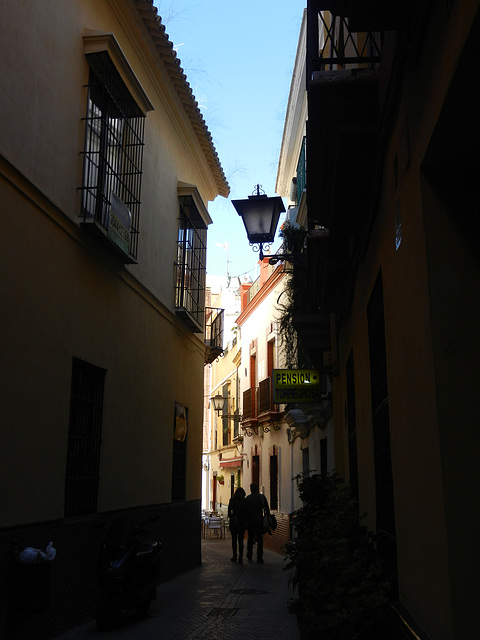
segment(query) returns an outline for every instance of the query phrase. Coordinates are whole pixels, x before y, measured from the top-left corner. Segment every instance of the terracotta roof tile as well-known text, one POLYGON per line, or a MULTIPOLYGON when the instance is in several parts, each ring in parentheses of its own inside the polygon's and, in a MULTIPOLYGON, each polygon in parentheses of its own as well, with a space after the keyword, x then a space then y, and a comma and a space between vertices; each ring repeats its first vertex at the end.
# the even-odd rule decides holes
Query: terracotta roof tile
POLYGON ((215 178, 218 190, 220 195, 227 197, 230 189, 221 165, 210 133, 193 94, 192 90, 175 51, 155 6, 153 4, 153 0, 135 0, 135 5, 164 65, 182 103, 215 178))

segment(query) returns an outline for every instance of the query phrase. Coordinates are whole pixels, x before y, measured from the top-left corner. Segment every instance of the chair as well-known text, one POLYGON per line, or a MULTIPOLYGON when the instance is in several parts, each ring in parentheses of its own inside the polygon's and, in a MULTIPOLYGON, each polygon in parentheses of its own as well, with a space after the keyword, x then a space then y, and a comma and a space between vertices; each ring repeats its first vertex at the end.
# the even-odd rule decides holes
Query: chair
POLYGON ((224 537, 225 527, 224 523, 223 518, 214 516, 209 516, 204 519, 204 537, 207 537, 207 534, 211 531, 213 531, 215 536, 219 536, 220 538, 224 537))

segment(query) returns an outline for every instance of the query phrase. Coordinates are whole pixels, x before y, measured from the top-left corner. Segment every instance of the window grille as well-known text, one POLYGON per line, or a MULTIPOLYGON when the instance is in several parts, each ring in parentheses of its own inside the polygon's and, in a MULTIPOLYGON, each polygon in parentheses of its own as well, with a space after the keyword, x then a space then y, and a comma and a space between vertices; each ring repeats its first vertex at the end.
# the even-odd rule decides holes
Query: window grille
POLYGON ((303 192, 306 187, 306 138, 304 135, 297 167, 296 202, 299 206, 303 192))
POLYGON ((309 449, 310 448, 306 447, 301 450, 302 454, 302 471, 304 475, 304 477, 308 477, 310 474, 310 462, 309 449))
POLYGON ((228 416, 229 409, 228 384, 224 384, 222 388, 222 397, 226 400, 225 405, 225 411, 222 417, 222 427, 223 437, 222 442, 223 446, 228 446, 231 442, 230 423, 229 425, 230 420, 228 416))
MULTIPOLYGON (((390 443, 389 406, 387 375, 383 286, 382 277, 380 273, 375 283, 367 309, 370 367, 371 396, 372 410, 372 420, 374 443, 377 536, 377 547, 386 564, 390 576, 396 576, 397 558, 393 480, 390 443)), ((395 593, 398 586, 394 579, 392 586, 395 593)))
POLYGON ((347 360, 346 367, 346 392, 347 404, 346 402, 347 418, 348 446, 349 468, 349 478, 351 490, 353 495, 358 499, 358 471, 357 448, 356 411, 355 381, 354 372, 354 365, 353 352, 351 351, 347 360))
POLYGON ((206 256, 206 247, 207 231, 205 223, 193 204, 193 199, 189 196, 179 196, 180 206, 180 213, 178 229, 176 273, 175 300, 176 310, 189 325, 191 329, 197 332, 203 332, 205 304, 206 256))
POLYGON ((270 505, 269 505, 272 510, 278 510, 278 455, 271 455, 270 458, 270 505))
POLYGON ((96 512, 98 491, 102 421, 105 370, 80 360, 73 359, 70 408, 66 473, 65 504, 65 517, 71 517, 96 512))
POLYGON ((108 54, 104 52, 87 55, 90 68, 88 88, 87 111, 85 119, 85 135, 81 217, 83 222, 98 225, 126 255, 137 258, 145 116, 133 99, 108 54), (112 201, 116 197, 122 210, 120 224, 118 215, 112 215, 112 201))
POLYGON ((253 483, 257 484, 257 486, 260 486, 260 459, 259 455, 252 455, 252 468, 251 472, 252 482, 253 483))

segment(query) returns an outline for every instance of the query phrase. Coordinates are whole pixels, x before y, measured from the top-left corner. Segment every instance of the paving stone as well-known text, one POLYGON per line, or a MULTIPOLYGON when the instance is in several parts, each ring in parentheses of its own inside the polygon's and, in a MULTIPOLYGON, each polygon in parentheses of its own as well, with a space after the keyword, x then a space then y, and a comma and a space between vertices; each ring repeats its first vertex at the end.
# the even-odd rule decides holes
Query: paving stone
POLYGON ((284 557, 272 551, 264 550, 264 565, 245 560, 243 565, 231 562, 231 544, 229 538, 202 540, 202 566, 189 571, 173 580, 160 584, 157 590, 157 600, 153 602, 147 616, 141 618, 131 615, 115 630, 99 634, 93 620, 58 637, 57 640, 91 640, 96 637, 105 639, 112 638, 120 640, 226 640, 299 640, 300 636, 296 617, 288 611, 288 605, 293 594, 288 584, 289 574, 285 569, 284 557))

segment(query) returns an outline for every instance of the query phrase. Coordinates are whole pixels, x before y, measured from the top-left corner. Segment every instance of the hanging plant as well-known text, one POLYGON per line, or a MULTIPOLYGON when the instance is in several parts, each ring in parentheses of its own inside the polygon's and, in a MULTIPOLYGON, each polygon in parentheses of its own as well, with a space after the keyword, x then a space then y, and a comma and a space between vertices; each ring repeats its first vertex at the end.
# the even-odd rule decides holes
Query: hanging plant
POLYGON ((286 221, 282 226, 279 232, 280 237, 283 237, 284 250, 295 254, 299 254, 303 252, 306 234, 307 232, 304 228, 297 224, 286 221))
POLYGON ((276 310, 280 313, 277 318, 278 324, 278 331, 286 368, 296 368, 298 363, 298 350, 297 346, 298 340, 297 333, 293 324, 294 307, 293 292, 293 277, 290 273, 285 279, 285 286, 284 290, 277 300, 277 305, 276 310))

